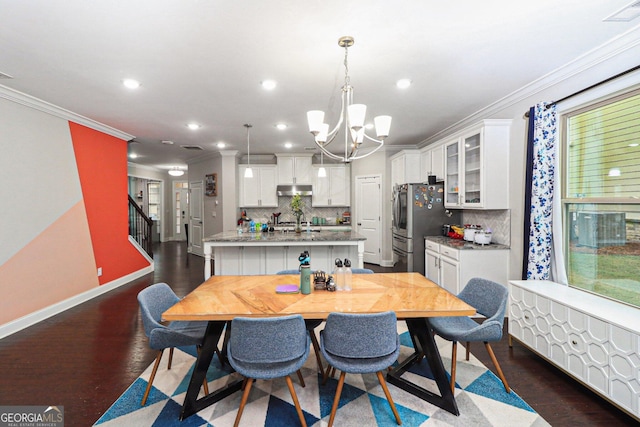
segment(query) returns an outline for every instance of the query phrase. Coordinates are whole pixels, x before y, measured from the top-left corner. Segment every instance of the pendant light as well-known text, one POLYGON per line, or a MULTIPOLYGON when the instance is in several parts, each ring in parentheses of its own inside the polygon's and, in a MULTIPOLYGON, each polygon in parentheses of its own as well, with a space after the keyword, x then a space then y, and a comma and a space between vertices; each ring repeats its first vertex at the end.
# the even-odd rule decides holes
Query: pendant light
POLYGON ((323 153, 321 150, 321 165, 319 169, 318 170, 318 177, 322 178, 326 177, 326 169, 324 168, 323 161, 323 153))
POLYGON ((253 174, 252 170, 250 166, 250 128, 253 126, 250 124, 244 124, 244 128, 245 126, 247 130, 247 167, 245 170, 244 177, 247 178, 253 178, 253 174))

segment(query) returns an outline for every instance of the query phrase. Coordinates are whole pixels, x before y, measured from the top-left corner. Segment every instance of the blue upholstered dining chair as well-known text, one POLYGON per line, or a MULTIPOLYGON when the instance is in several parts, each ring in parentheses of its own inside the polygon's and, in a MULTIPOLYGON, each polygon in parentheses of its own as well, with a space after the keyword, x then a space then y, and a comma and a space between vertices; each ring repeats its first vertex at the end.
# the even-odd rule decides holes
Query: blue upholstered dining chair
POLYGON ((293 384, 289 375, 302 367, 308 357, 310 350, 310 339, 301 315, 291 315, 279 317, 256 318, 236 317, 231 322, 230 336, 227 348, 227 356, 230 364, 236 371, 246 378, 243 395, 234 425, 238 427, 254 379, 269 379, 284 377, 290 392, 302 426, 307 427, 293 384))
MULTIPOLYGON (((328 425, 329 427, 333 425, 345 378, 346 373, 362 374, 375 372, 392 410, 398 425, 402 423, 383 376, 383 371, 390 366, 397 360, 400 350, 400 343, 397 331, 397 319, 394 312, 367 314, 330 313, 326 321, 325 329, 320 332, 321 342, 321 351, 329 365, 341 371, 328 425)), ((325 373, 325 381, 329 371, 328 367, 325 373)))
MULTIPOLYGON (((171 365, 174 347, 194 345, 199 349, 204 337, 207 326, 207 322, 181 322, 161 323, 162 314, 180 300, 169 286, 165 283, 156 283, 139 292, 137 297, 140 307, 145 333, 149 340, 149 344, 151 348, 158 351, 149 381, 141 402, 141 406, 145 405, 164 351, 166 347, 170 349, 168 364, 168 369, 171 369, 171 365)), ((209 394, 206 379, 203 384, 205 390, 205 394, 209 394)))
POLYGON ((510 388, 492 349, 489 342, 498 342, 502 337, 504 320, 508 296, 508 291, 506 287, 498 283, 489 280, 478 278, 472 278, 458 296, 463 301, 475 308, 477 312, 487 318, 480 324, 470 317, 463 316, 453 317, 435 317, 429 318, 429 322, 435 333, 452 342, 451 390, 455 392, 455 383, 457 348, 457 341, 466 342, 466 360, 469 360, 469 354, 470 342, 483 342, 503 384, 506 391, 510 393, 510 388))

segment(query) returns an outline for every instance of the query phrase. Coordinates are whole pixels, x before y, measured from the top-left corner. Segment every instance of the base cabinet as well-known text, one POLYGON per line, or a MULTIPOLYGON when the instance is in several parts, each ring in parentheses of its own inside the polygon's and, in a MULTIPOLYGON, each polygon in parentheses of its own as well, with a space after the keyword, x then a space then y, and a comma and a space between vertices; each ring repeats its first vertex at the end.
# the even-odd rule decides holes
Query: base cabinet
POLYGON ((469 249, 456 249, 425 239, 425 276, 456 296, 466 285, 471 278, 478 277, 494 281, 507 286, 508 274, 507 270, 509 249, 483 249, 479 248, 469 249))
POLYGON ((640 310, 598 297, 576 289, 546 281, 511 281, 510 286, 509 317, 509 334, 543 357, 599 394, 640 420, 640 310))

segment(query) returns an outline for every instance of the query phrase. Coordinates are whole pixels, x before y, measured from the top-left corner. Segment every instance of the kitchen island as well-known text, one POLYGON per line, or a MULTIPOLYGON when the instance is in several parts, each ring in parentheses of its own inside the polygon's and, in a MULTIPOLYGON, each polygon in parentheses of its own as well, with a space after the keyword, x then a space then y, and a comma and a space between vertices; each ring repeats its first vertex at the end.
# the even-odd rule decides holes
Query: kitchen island
POLYGON ((334 258, 350 258, 353 268, 363 268, 364 246, 365 237, 353 231, 318 231, 297 233, 280 231, 256 233, 240 233, 235 231, 219 233, 203 239, 203 247, 205 258, 204 276, 206 281, 211 275, 211 258, 213 253, 215 275, 243 275, 274 274, 282 270, 297 269, 299 265, 298 256, 305 250, 309 251, 312 270, 322 270, 329 273, 333 270, 334 258))

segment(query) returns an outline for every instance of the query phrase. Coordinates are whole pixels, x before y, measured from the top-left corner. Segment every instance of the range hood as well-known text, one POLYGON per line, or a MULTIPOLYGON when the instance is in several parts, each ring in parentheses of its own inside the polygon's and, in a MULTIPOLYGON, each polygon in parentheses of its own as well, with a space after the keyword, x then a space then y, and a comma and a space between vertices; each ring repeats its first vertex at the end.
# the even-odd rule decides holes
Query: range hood
POLYGON ((312 195, 312 185, 299 185, 294 184, 290 185, 277 185, 277 196, 293 196, 295 195, 308 196, 312 195))

